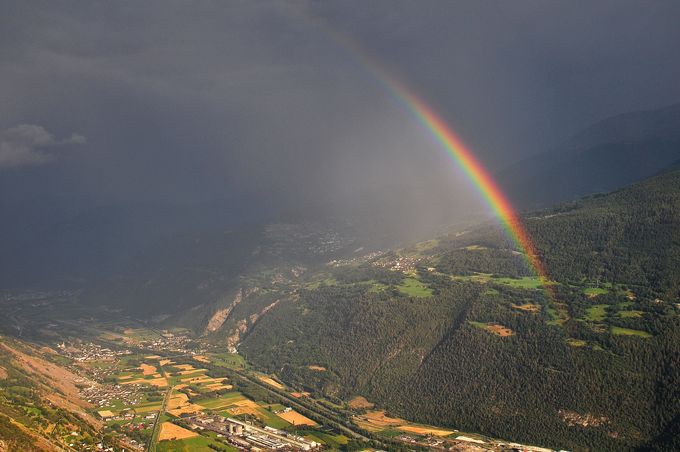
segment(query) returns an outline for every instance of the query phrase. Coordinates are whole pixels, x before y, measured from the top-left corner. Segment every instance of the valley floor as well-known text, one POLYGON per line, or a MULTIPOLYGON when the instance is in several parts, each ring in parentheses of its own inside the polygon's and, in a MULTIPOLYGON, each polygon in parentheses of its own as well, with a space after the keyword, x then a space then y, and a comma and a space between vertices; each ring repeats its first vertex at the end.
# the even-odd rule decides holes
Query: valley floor
MULTIPOLYGON (((21 340, 5 336, 0 341, 6 360, 1 365, 17 371, 0 382, 7 398, 0 400, 0 405, 10 403, 30 414, 27 419, 14 422, 18 428, 29 433, 35 447, 44 450, 83 450, 192 451, 270 449, 305 450, 328 449, 358 450, 407 448, 412 449, 504 450, 518 445, 472 433, 420 424, 392 416, 360 396, 340 405, 289 386, 275 376, 262 373, 248 365, 242 356, 225 352, 182 329, 157 330, 114 315, 106 322, 74 314, 71 318, 39 321, 40 314, 34 311, 33 326, 38 326, 39 338, 21 340), (45 407, 58 406, 73 415, 72 419, 48 419, 45 407), (41 393, 40 403, 19 398, 20 386, 41 393)), ((524 450, 550 450, 523 445, 524 450)), ((323 372, 324 367, 310 366, 314 371, 323 372)), ((23 308, 22 315, 32 310, 23 308)))

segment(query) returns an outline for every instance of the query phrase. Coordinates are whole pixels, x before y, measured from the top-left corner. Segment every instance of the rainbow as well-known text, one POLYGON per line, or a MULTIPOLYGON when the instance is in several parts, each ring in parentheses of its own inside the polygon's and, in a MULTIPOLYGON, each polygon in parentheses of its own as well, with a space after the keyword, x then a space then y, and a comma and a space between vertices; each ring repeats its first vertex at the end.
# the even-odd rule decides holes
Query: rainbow
POLYGON ((416 95, 394 77, 381 64, 347 36, 336 31, 326 22, 307 11, 297 9, 297 14, 321 28, 360 62, 362 66, 378 81, 407 112, 411 114, 438 143, 447 154, 464 172, 502 223, 507 235, 523 253, 528 263, 538 277, 550 299, 554 300, 553 288, 544 265, 540 259, 535 245, 515 209, 488 172, 471 151, 447 124, 443 118, 420 97, 416 95))
POLYGON ((390 91, 418 120, 421 125, 431 134, 452 159, 464 172, 480 193, 502 223, 507 234, 518 247, 523 250, 527 261, 539 278, 543 286, 547 289, 551 286, 545 267, 540 259, 535 245, 516 211, 491 176, 461 139, 457 136, 440 116, 427 104, 404 87, 393 80, 389 80, 390 91))

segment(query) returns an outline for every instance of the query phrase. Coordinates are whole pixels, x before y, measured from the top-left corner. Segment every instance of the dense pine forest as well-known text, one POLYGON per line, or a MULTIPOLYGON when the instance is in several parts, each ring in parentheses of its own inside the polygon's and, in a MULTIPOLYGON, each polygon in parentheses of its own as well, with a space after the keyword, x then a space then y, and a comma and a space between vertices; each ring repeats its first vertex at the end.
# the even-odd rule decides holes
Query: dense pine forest
POLYGON ((572 449, 615 450, 631 448, 666 450, 679 447, 680 412, 680 171, 672 171, 610 194, 597 195, 523 216, 549 273, 552 291, 544 290, 518 250, 497 225, 489 224, 370 259, 350 261, 330 266, 274 308, 255 325, 239 347, 248 360, 271 371, 289 383, 334 400, 361 394, 393 414, 422 422, 449 426, 527 442, 572 449), (394 262, 408 262, 395 272, 394 262), (309 369, 310 365, 323 366, 324 372, 309 369))

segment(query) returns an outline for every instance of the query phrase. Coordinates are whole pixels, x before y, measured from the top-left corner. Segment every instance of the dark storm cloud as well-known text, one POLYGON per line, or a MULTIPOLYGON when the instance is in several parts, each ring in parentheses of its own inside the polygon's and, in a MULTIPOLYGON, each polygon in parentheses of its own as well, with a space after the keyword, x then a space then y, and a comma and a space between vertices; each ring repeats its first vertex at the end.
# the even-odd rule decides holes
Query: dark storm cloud
POLYGON ((410 85, 431 101, 472 144, 490 166, 506 164, 519 156, 541 151, 582 127, 607 116, 633 110, 660 107, 680 100, 680 61, 676 48, 680 38, 680 3, 668 1, 599 1, 591 2, 500 1, 350 2, 312 2, 314 13, 355 39, 386 63, 410 85))
MULTIPOLYGON (((411 200, 416 204, 461 206, 474 197, 469 184, 406 113, 396 105, 349 51, 337 43, 309 15, 348 35, 435 105, 492 168, 497 169, 525 155, 542 150, 584 125, 609 114, 670 103, 680 99, 680 65, 676 53, 680 7, 673 2, 441 2, 437 1, 315 2, 5 2, 0 23, 0 130, 23 124, 39 124, 56 136, 68 136, 74 129, 88 138, 87 151, 75 158, 0 174, 0 195, 15 200, 59 192, 73 198, 82 193, 101 202, 126 202, 139 200, 185 202, 226 197, 257 201, 264 199, 290 205, 322 202, 337 197, 395 186, 423 195, 411 200)), ((41 151, 31 146, 27 155, 41 151)))

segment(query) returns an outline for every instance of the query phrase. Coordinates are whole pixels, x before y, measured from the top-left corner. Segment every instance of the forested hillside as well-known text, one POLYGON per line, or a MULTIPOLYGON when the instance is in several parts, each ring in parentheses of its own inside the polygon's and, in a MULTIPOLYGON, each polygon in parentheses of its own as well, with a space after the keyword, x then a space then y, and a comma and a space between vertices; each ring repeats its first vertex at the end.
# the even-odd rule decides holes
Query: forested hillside
POLYGON ((425 242, 408 249, 332 262, 320 270, 303 275, 289 294, 279 293, 278 302, 252 326, 239 348, 248 360, 273 372, 290 384, 334 400, 361 394, 393 414, 418 421, 455 427, 522 441, 578 450, 660 449, 679 447, 680 403, 680 171, 672 171, 621 190, 525 215, 525 222, 548 269, 552 290, 545 291, 520 252, 496 225, 491 224, 425 242))

